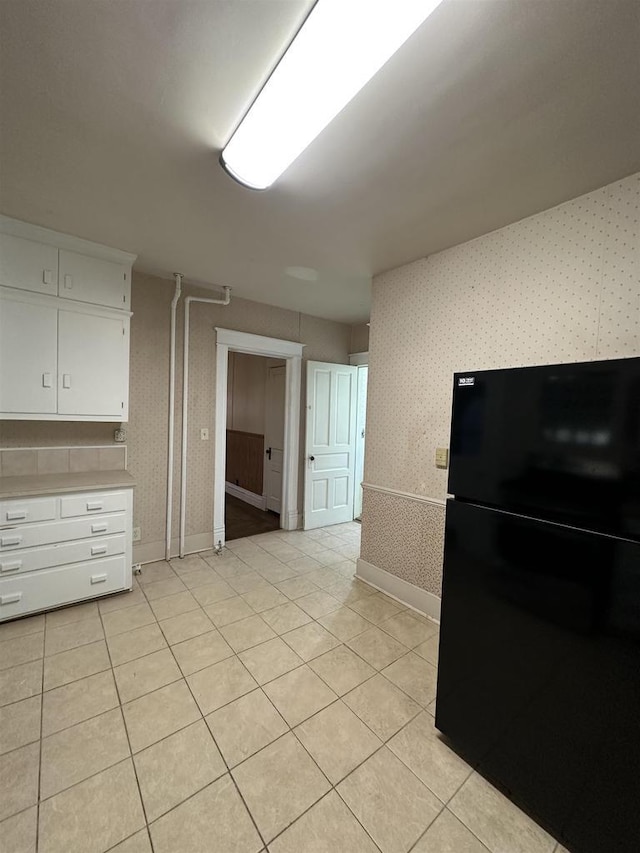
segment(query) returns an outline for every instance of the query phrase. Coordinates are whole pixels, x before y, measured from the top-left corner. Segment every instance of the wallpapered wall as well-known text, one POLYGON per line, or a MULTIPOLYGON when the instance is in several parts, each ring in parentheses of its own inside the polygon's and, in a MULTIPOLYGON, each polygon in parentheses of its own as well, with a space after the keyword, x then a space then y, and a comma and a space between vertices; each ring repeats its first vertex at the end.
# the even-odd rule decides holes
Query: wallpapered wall
POLYGON ((265 395, 268 358, 239 353, 230 352, 228 358, 227 413, 227 429, 245 431, 264 435, 265 425, 265 395))
MULTIPOLYGON (((187 535, 212 533, 212 517, 215 387, 215 326, 305 343, 304 359, 346 363, 350 350, 351 326, 233 297, 230 306, 191 305, 188 492, 187 507, 187 535), (203 442, 199 436, 201 427, 209 427, 211 439, 203 442)), ((157 554, 163 554, 166 495, 166 471, 168 428, 169 313, 174 287, 173 282, 134 272, 132 286, 130 397, 130 420, 127 426, 128 468, 137 480, 134 501, 134 524, 141 527, 141 545, 157 545, 157 554)), ((0 421, 0 447, 21 447, 112 443, 114 424, 56 423, 28 421, 0 421)), ((182 300, 178 314, 178 333, 175 454, 175 482, 179 484, 179 466, 182 357, 182 300)), ((179 495, 176 487, 173 512, 173 536, 178 536, 179 495)), ((187 287, 184 295, 216 296, 210 291, 187 287)))
POLYGON ((437 595, 440 591, 447 472, 434 467, 435 447, 448 445, 453 372, 489 368, 640 355, 640 174, 635 175, 495 232, 376 277, 373 282, 365 482, 393 492, 365 489, 362 555, 363 559, 437 595), (392 491, 411 493, 415 498, 400 497, 392 491))
POLYGON ((352 326, 351 334, 350 353, 357 353, 368 351, 369 345, 369 326, 365 323, 352 326))

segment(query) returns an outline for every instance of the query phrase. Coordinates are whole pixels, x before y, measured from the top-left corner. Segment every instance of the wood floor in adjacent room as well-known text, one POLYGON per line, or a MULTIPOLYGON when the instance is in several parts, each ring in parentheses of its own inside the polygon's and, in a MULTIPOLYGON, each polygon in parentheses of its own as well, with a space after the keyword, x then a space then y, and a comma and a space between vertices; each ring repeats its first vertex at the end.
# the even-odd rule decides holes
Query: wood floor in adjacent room
POLYGON ((261 510, 233 496, 227 494, 225 504, 225 528, 226 542, 242 538, 278 530, 280 526, 280 516, 274 512, 261 510))

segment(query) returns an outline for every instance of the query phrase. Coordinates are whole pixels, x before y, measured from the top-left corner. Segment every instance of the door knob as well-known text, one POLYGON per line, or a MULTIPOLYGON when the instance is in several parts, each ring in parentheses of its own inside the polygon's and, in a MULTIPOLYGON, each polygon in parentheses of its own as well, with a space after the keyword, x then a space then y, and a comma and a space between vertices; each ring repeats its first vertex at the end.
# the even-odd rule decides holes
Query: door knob
POLYGON ((309 456, 309 460, 313 462, 314 460, 315 462, 315 456, 311 455, 309 456))
POLYGON ((265 452, 268 457, 269 461, 270 459, 271 461, 272 449, 270 446, 265 452))

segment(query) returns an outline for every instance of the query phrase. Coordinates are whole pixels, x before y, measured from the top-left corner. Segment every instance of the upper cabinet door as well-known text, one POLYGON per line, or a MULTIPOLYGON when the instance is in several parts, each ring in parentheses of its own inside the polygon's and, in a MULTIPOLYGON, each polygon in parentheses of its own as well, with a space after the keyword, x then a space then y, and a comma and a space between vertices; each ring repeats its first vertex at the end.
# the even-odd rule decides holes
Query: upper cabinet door
POLYGON ((61 249, 60 253, 59 282, 58 295, 64 298, 126 310, 130 309, 131 270, 130 266, 61 249))
POLYGON ((48 294, 56 296, 58 292, 58 247, 40 243, 0 232, 0 285, 8 287, 48 294))
POLYGON ((56 370, 57 360, 57 311, 55 307, 13 300, 8 298, 0 298, 0 412, 14 415, 47 414, 56 412, 57 382, 56 370))
POLYGON ((58 414, 95 416, 114 421, 124 421, 128 419, 128 376, 129 318, 118 318, 60 310, 58 322, 59 333, 58 348, 58 414))

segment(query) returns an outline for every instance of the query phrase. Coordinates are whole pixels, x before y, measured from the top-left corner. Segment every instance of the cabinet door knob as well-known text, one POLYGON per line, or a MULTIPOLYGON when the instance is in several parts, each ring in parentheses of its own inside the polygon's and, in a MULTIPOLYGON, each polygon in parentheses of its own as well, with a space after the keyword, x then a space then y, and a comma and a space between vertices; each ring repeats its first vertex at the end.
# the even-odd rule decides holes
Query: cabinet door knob
POLYGON ((68 274, 64 274, 64 288, 67 289, 72 289, 73 287, 73 280, 72 275, 68 274))
POLYGON ((42 374, 42 386, 45 388, 52 388, 52 375, 49 371, 42 374))
POLYGON ((63 388, 66 389, 70 389, 71 387, 71 374, 63 374, 63 388))

